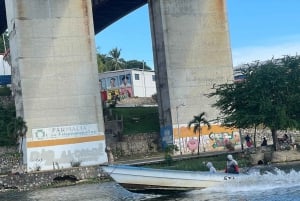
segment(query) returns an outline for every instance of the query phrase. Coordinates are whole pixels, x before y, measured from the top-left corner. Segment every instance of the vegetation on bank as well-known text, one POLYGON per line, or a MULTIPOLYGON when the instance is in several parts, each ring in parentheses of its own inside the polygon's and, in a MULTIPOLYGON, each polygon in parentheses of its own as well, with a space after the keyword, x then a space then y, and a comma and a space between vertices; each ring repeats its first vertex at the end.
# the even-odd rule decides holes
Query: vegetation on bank
POLYGON ((159 122, 158 107, 140 107, 120 108, 115 107, 113 108, 109 108, 106 110, 111 110, 113 120, 114 119, 123 119, 123 134, 126 135, 131 135, 139 133, 159 132, 160 128, 159 127, 159 122))
POLYGON ((24 118, 18 117, 16 115, 16 110, 14 102, 10 100, 11 96, 11 90, 7 87, 0 87, 0 99, 1 97, 0 104, 0 146, 14 146, 19 143, 19 139, 21 139, 21 146, 22 144, 23 138, 24 138, 27 132, 27 127, 26 122, 22 119, 24 118))
POLYGON ((98 72, 101 73, 108 71, 122 70, 125 69, 136 69, 151 70, 151 66, 150 68, 144 61, 133 60, 127 61, 125 59, 121 58, 121 49, 120 49, 116 47, 111 50, 110 50, 108 54, 102 54, 98 52, 97 54, 97 58, 98 72))
POLYGON ((16 141, 15 136, 11 135, 8 130, 8 125, 11 125, 12 122, 14 122, 15 116, 15 111, 13 106, 5 107, 4 107, 0 105, 0 146, 12 146, 16 144, 16 141))
MULTIPOLYGON (((218 171, 222 171, 225 170, 227 153, 223 153, 225 154, 219 154, 208 156, 203 156, 199 157, 191 156, 187 158, 186 157, 188 156, 181 156, 185 158, 181 160, 180 157, 176 157, 176 160, 174 159, 171 164, 169 160, 165 160, 159 163, 150 164, 144 166, 147 167, 165 169, 181 170, 192 171, 208 171, 208 169, 206 166, 207 162, 212 162, 214 166, 218 171)), ((250 161, 250 157, 248 154, 240 153, 232 153, 233 156, 236 161, 237 159, 240 168, 244 168, 252 166, 251 165, 250 161)))
POLYGON ((256 130, 258 126, 268 127, 271 131, 273 140, 274 150, 279 150, 279 146, 277 132, 279 130, 300 129, 300 56, 287 56, 277 59, 273 59, 262 62, 258 61, 247 65, 240 70, 244 77, 244 79, 238 82, 221 84, 221 85, 215 87, 215 91, 208 96, 210 97, 217 96, 217 101, 213 106, 218 108, 223 116, 219 118, 225 126, 240 128, 253 128, 256 130))
POLYGON ((5 99, 10 96, 11 92, 9 88, 7 87, 1 87, 0 90, 0 99, 1 97, 0 106, 0 146, 12 146, 16 144, 16 139, 14 135, 10 133, 10 128, 15 121, 16 119, 16 112, 14 102, 10 102, 5 99))
POLYGON ((0 46, 0 53, 5 53, 6 51, 9 47, 9 37, 8 30, 6 30, 2 35, 1 33, 0 46))

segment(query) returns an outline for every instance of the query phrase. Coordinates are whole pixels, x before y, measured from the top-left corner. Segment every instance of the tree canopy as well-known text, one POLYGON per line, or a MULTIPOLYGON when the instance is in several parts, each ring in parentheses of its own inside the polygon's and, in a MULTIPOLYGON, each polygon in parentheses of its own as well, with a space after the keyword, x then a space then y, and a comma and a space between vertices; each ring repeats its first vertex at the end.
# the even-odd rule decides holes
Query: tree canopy
POLYGON ((97 55, 98 72, 100 73, 108 71, 112 71, 124 69, 140 69, 151 70, 151 66, 150 68, 144 61, 132 60, 127 61, 121 57, 121 49, 119 49, 116 47, 109 51, 108 55, 104 54, 102 54, 98 52, 97 55))
POLYGON ((218 96, 218 99, 213 106, 219 108, 222 116, 221 118, 224 125, 228 126, 232 126, 240 128, 248 128, 262 125, 271 129, 272 133, 273 142, 275 150, 278 150, 277 130, 282 130, 300 128, 300 56, 286 56, 279 59, 273 59, 262 62, 258 61, 246 65, 246 67, 240 70, 244 76, 244 80, 238 82, 228 83, 217 86, 215 91, 208 96, 218 96))

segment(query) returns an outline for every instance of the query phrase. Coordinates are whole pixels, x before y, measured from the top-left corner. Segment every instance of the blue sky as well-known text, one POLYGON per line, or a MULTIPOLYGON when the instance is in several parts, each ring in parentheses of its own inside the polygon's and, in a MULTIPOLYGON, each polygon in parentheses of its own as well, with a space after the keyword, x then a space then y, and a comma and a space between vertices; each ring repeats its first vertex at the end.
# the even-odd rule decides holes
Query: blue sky
MULTIPOLYGON (((230 39, 232 51, 233 62, 234 66, 241 64, 248 63, 257 60, 267 60, 273 57, 278 58, 284 55, 289 55, 293 56, 300 53, 300 0, 227 0, 227 9, 229 21, 230 33, 230 39)), ((106 54, 112 49, 116 47, 121 49, 121 57, 127 60, 131 60, 136 59, 141 61, 144 60, 149 66, 153 68, 153 55, 148 10, 148 6, 146 5, 124 17, 96 35, 96 45, 100 53, 106 54)))

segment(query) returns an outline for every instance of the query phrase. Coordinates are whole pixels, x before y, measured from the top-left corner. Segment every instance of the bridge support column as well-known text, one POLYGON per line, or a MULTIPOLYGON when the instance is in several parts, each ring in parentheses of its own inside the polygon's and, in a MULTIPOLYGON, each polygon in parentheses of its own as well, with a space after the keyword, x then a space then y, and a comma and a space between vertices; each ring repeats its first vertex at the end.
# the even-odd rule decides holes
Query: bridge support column
POLYGON ((233 72, 230 43, 229 39, 228 24, 225 0, 149 0, 149 8, 155 66, 159 106, 160 122, 161 132, 163 140, 166 144, 179 143, 179 139, 182 139, 181 144, 184 150, 188 139, 197 136, 187 129, 186 126, 191 119, 192 121, 194 115, 199 115, 202 111, 207 113, 206 120, 215 120, 218 116, 218 111, 211 106, 215 102, 215 98, 208 98, 206 95, 211 92, 213 87, 218 84, 229 82, 233 81, 233 72))
POLYGON ((27 124, 28 130, 23 146, 24 162, 27 166, 28 171, 38 169, 47 170, 55 168, 66 168, 78 163, 82 165, 95 165, 108 161, 105 152, 104 127, 101 102, 99 90, 93 27, 91 1, 73 0, 56 1, 46 0, 5 0, 11 52, 13 77, 13 89, 17 110, 17 116, 23 117, 27 124))

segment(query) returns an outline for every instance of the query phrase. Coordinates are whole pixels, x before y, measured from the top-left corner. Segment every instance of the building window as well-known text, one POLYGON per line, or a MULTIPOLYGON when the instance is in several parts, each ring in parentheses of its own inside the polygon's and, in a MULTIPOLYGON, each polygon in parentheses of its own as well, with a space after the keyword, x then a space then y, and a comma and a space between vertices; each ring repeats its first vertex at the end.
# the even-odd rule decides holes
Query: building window
POLYGON ((139 74, 134 74, 135 78, 135 80, 140 80, 139 74))
POLYGON ((156 82, 155 81, 155 75, 152 75, 152 81, 156 82))

